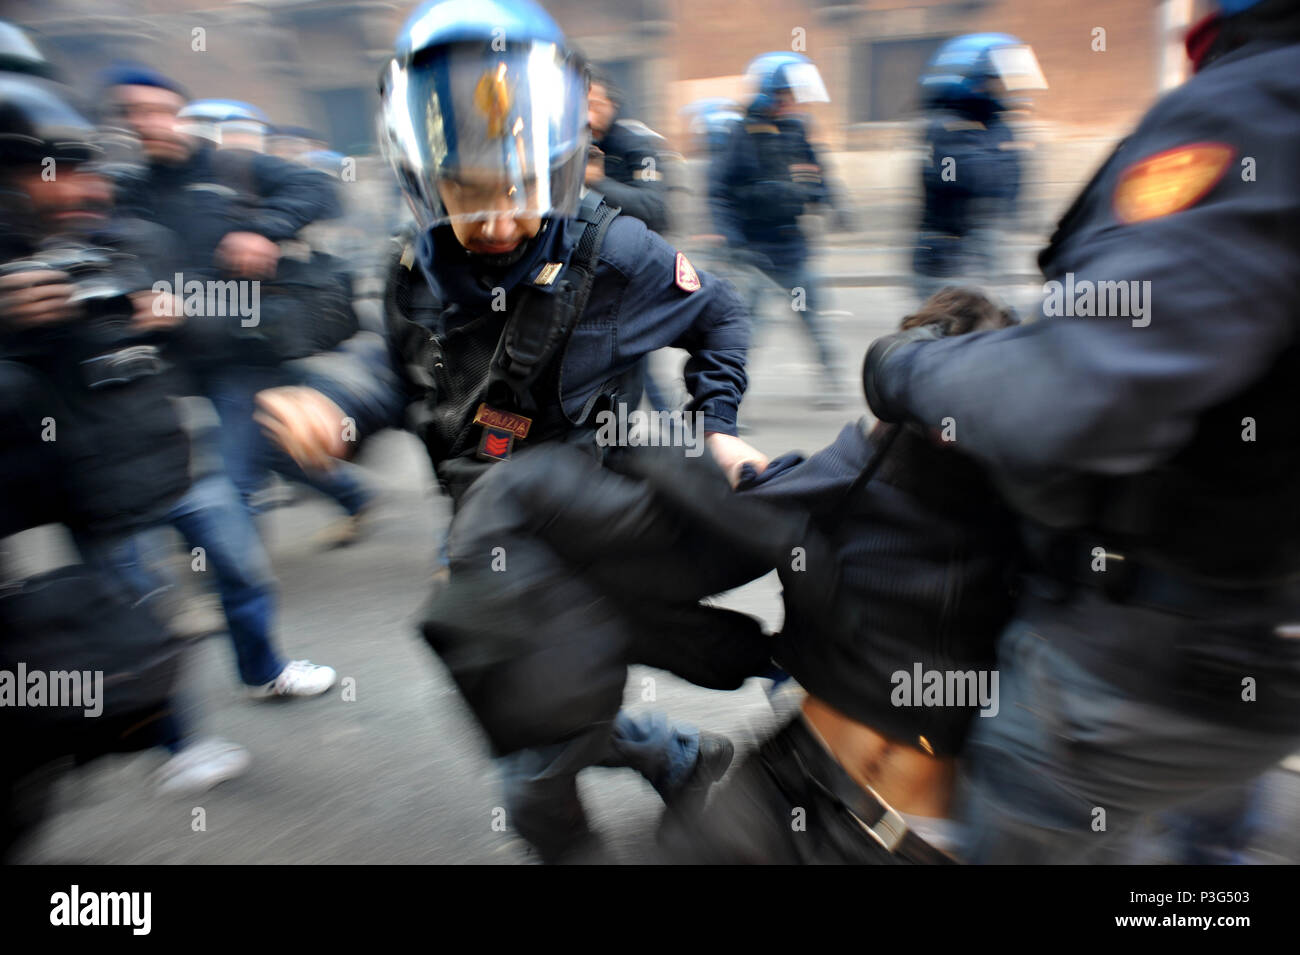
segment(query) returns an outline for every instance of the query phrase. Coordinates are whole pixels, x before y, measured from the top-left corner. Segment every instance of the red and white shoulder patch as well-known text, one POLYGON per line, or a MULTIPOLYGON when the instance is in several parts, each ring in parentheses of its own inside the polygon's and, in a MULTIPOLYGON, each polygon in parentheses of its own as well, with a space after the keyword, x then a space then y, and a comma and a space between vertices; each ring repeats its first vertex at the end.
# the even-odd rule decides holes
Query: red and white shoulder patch
POLYGON ((698 275, 684 253, 678 252, 676 256, 675 269, 675 284, 685 292, 693 292, 701 289, 701 283, 698 275))

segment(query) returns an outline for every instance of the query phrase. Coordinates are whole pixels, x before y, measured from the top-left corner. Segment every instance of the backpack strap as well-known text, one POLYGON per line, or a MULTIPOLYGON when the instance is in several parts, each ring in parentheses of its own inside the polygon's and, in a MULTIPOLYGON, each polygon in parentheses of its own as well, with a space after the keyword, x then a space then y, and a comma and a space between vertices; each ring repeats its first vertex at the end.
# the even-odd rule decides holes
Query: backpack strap
POLYGON ((416 270, 416 232, 408 229, 394 236, 382 303, 386 333, 393 348, 402 361, 411 380, 424 387, 434 387, 430 371, 432 364, 430 352, 437 344, 433 334, 437 319, 443 308, 430 286, 416 270))
POLYGON ((593 285, 604 237, 620 209, 608 204, 600 193, 588 190, 575 218, 584 223, 584 228, 561 285, 552 295, 525 292, 525 299, 512 311, 493 359, 489 380, 489 392, 507 390, 517 407, 525 411, 536 410, 537 404, 531 390, 557 353, 561 351, 584 313, 593 285), (549 315, 544 317, 536 313, 546 310, 549 305, 549 315))

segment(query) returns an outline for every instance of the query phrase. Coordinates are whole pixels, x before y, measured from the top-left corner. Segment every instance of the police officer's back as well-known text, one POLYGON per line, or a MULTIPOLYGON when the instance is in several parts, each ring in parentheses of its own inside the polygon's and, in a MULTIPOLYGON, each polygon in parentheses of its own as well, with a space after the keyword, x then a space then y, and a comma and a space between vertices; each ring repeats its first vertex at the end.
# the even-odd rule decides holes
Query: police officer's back
POLYGON ((1237 1, 1192 33, 1197 75, 1159 101, 1114 152, 1067 212, 1040 260, 1047 282, 1038 320, 961 342, 908 332, 874 344, 864 373, 871 407, 885 420, 913 419, 930 428, 954 421, 958 446, 987 464, 1022 516, 1039 564, 1022 597, 1021 620, 1002 635, 1003 710, 976 730, 979 806, 977 860, 1023 860, 1082 850, 1089 835, 1088 807, 1109 806, 1109 831, 1131 824, 1134 814, 1250 779, 1293 748, 1300 733, 1300 651, 1288 628, 1300 610, 1300 518, 1292 488, 1300 441, 1295 415, 1300 309, 1300 190, 1293 175, 1265 171, 1291 168, 1300 152, 1300 12, 1293 3, 1237 1), (1030 766, 1042 782, 1006 815, 992 806, 1030 766), (1139 775, 1128 771, 1143 754, 1160 753, 1139 775), (1071 729, 1064 738, 1044 731, 1055 718, 1071 729), (1045 824, 1061 835, 1046 844, 1034 835, 1045 824))

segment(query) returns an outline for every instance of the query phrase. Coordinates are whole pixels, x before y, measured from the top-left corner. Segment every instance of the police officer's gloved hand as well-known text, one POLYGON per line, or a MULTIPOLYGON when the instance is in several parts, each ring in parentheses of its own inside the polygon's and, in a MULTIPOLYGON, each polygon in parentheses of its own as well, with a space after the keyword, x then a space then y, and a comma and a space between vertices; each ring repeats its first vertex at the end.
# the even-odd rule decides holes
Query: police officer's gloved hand
POLYGON ((912 358, 918 345, 944 337, 944 326, 938 323, 930 323, 878 338, 870 347, 864 359, 863 372, 863 386, 866 400, 874 415, 881 421, 892 423, 901 421, 905 416, 902 400, 912 358))

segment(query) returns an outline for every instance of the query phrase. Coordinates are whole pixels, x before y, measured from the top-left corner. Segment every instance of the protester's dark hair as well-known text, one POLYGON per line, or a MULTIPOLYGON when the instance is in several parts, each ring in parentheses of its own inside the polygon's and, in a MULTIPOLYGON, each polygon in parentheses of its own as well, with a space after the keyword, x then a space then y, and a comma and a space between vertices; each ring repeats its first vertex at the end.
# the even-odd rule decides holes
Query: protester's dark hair
POLYGON ((970 332, 1004 328, 1020 324, 1014 310, 1000 306, 976 289, 948 286, 935 293, 921 307, 919 311, 904 318, 899 327, 905 330, 929 324, 941 325, 946 336, 965 334, 970 332))

